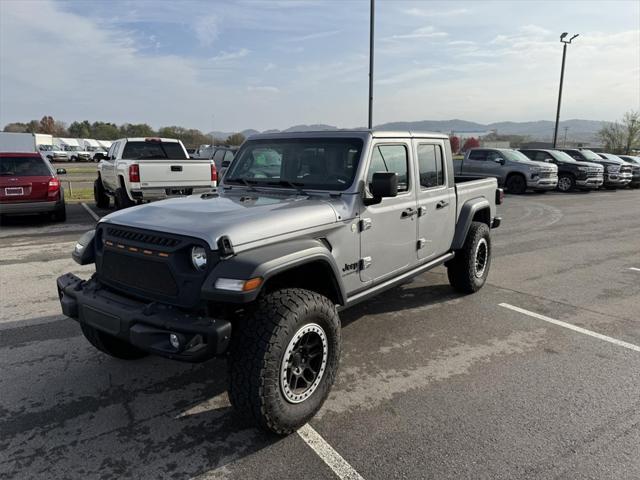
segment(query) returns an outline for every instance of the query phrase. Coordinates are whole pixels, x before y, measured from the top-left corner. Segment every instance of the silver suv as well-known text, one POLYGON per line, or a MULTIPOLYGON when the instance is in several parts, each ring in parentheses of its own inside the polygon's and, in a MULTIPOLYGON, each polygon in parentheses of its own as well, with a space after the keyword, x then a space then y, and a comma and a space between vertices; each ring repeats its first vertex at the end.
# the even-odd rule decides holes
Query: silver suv
POLYGON ((466 178, 480 178, 493 177, 497 179, 500 186, 505 186, 510 193, 521 194, 530 189, 537 191, 554 190, 558 182, 558 166, 551 164, 543 164, 531 160, 521 152, 511 149, 476 148, 467 151, 462 161, 454 161, 455 176, 466 178))

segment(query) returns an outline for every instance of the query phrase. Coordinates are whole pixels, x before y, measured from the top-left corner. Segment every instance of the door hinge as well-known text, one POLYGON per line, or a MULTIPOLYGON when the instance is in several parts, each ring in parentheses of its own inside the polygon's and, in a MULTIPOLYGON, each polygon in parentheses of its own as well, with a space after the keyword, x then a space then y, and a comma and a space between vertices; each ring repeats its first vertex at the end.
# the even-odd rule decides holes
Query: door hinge
POLYGON ((370 229, 372 226, 372 222, 371 218, 362 218, 359 222, 359 229, 361 232, 370 229))
POLYGON ((369 256, 368 256, 360 259, 359 264, 360 262, 360 270, 364 270, 370 267, 372 263, 372 258, 369 256))
POLYGON ((417 242, 417 249, 419 250, 425 247, 425 246, 427 242, 425 238, 419 238, 417 242))

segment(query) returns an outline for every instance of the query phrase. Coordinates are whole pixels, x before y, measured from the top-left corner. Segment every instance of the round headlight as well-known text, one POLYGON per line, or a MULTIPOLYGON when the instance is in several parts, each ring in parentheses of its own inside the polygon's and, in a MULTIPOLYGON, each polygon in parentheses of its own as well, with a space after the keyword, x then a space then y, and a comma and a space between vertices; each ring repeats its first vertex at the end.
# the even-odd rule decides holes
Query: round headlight
POLYGON ((191 250, 191 258, 193 266, 198 270, 205 270, 207 263, 207 254, 205 248, 200 246, 194 246, 191 250))

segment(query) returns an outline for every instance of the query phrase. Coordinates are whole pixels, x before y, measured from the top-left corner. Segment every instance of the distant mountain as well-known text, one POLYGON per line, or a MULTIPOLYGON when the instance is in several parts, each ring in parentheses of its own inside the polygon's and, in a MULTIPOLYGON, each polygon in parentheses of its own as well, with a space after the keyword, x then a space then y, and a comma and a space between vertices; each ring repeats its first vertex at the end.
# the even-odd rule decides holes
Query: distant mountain
MULTIPOLYGON (((480 136, 490 133, 495 130, 500 135, 516 135, 527 136, 532 140, 547 141, 552 139, 554 128, 554 122, 546 120, 525 122, 499 122, 484 124, 458 119, 450 120, 429 120, 405 122, 391 122, 378 125, 374 128, 381 130, 388 130, 432 131, 446 133, 452 133, 464 136, 480 136)), ((588 120, 572 119, 560 122, 558 136, 563 139, 567 127, 567 138, 572 141, 593 142, 597 140, 597 132, 608 122, 588 120)), ((282 131, 287 132, 299 132, 337 130, 338 127, 325 124, 314 124, 310 125, 295 125, 282 131)), ((216 138, 225 139, 234 132, 212 132, 216 138)), ((240 132, 246 137, 260 132, 251 128, 240 132)), ((270 129, 261 133, 276 133, 282 130, 270 129)))

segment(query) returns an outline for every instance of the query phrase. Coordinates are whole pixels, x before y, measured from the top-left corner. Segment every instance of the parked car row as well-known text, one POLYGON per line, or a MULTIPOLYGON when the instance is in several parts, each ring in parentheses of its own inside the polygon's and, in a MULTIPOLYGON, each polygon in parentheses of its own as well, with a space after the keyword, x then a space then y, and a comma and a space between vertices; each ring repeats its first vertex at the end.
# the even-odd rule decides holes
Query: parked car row
POLYGON ((58 138, 48 134, 19 133, 11 132, 0 132, 0 151, 5 152, 38 153, 44 158, 53 162, 81 161, 85 162, 94 161, 101 155, 105 154, 111 145, 112 141, 90 139, 72 138, 58 138))
POLYGON ((596 153, 587 149, 525 149, 475 148, 467 151, 462 159, 454 162, 455 174, 462 178, 494 177, 510 193, 521 194, 529 190, 540 192, 556 189, 563 192, 568 192, 576 189, 591 190, 602 188, 612 189, 625 187, 640 188, 640 158, 631 156, 619 156, 608 153, 596 153))

